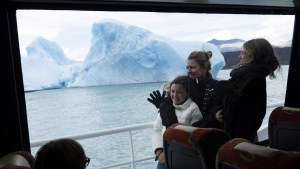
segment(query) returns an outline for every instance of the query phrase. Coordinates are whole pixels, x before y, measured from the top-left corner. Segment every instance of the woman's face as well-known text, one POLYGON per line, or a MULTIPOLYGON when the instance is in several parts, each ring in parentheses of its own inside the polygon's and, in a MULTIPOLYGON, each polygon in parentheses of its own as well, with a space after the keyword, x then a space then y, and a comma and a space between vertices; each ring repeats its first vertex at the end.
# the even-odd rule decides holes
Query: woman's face
POLYGON ((252 57, 248 54, 250 53, 247 53, 247 51, 243 49, 239 56, 240 64, 246 64, 251 62, 252 61, 252 57))
POLYGON ((179 84, 172 84, 171 86, 170 95, 173 102, 173 104, 177 105, 181 105, 182 104, 187 100, 188 96, 188 94, 183 85, 179 84))
POLYGON ((207 74, 207 69, 203 68, 201 68, 199 64, 196 61, 192 60, 188 60, 187 63, 187 67, 186 65, 188 76, 192 79, 199 79, 197 80, 205 79, 207 74))

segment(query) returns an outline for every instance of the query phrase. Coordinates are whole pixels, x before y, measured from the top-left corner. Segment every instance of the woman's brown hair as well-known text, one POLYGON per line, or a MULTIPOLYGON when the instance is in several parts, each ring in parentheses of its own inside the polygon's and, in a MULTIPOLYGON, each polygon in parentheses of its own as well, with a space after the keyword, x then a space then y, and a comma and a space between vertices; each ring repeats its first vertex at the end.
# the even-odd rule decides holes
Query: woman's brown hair
POLYGON ((76 141, 72 139, 66 138, 62 139, 60 139, 52 141, 42 146, 38 151, 36 155, 36 160, 33 169, 85 169, 86 167, 88 161, 89 163, 89 158, 86 157, 84 150, 80 144, 76 141))

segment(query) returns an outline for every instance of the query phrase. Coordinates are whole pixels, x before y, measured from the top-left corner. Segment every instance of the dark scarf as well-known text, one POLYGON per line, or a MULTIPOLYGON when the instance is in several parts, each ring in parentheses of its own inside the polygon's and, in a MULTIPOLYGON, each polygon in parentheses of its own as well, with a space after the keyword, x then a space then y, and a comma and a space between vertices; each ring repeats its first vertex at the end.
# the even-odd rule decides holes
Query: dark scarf
POLYGON ((240 78, 238 77, 243 76, 247 73, 253 73, 260 74, 260 75, 265 77, 268 76, 268 71, 265 67, 257 65, 252 63, 250 63, 242 65, 237 68, 233 69, 230 73, 230 77, 235 78, 240 78))

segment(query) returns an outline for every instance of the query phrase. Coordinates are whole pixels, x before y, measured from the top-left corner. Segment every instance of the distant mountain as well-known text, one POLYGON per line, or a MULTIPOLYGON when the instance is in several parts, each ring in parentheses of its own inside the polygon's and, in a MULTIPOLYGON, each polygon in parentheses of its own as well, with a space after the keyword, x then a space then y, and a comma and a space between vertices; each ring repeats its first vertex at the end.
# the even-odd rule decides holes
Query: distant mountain
POLYGON ((240 43, 240 42, 244 43, 245 41, 240 39, 236 39, 222 40, 213 39, 207 42, 210 43, 217 45, 217 46, 227 44, 231 44, 240 43))
POLYGON ((273 45, 273 46, 278 48, 287 47, 291 47, 292 41, 293 40, 290 40, 286 41, 282 41, 277 45, 273 45))
POLYGON ((275 48, 274 48, 276 56, 277 56, 281 65, 289 65, 290 61, 291 51, 291 47, 277 47, 275 48))
MULTIPOLYGON (((246 41, 241 39, 237 39, 221 40, 213 39, 207 42, 211 43, 217 46, 222 53, 224 57, 226 65, 222 68, 225 69, 232 69, 239 61, 238 57, 240 54, 242 46, 245 42, 246 41)), ((279 45, 273 45, 274 50, 276 55, 278 58, 281 65, 288 65, 290 60, 291 50, 291 40, 289 41, 283 42, 279 45)))
POLYGON ((210 43, 211 43, 215 45, 219 48, 222 53, 226 52, 239 51, 241 50, 241 47, 245 41, 240 39, 221 40, 213 39, 207 42, 210 43))
MULTIPOLYGON (((274 47, 274 49, 275 53, 278 58, 281 65, 289 65, 291 53, 291 47, 274 47)), ((241 51, 233 51, 231 52, 225 52, 221 54, 223 54, 225 59, 225 63, 226 63, 223 69, 232 69, 239 61, 238 56, 239 56, 241 51)))

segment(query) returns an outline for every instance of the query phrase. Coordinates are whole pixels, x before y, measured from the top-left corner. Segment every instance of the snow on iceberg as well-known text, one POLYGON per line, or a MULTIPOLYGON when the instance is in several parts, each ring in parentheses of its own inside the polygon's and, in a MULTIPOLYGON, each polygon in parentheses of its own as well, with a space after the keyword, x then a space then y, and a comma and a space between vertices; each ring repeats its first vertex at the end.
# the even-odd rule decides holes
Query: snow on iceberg
POLYGON ((186 58, 192 51, 199 50, 213 51, 212 64, 213 62, 212 73, 215 78, 219 70, 223 68, 225 64, 224 57, 215 45, 202 42, 183 42, 171 40, 163 37, 157 36, 148 31, 138 27, 112 21, 103 20, 93 24, 92 31, 93 37, 90 50, 83 64, 83 66, 76 80, 71 86, 84 86, 91 85, 93 86, 102 85, 134 83, 157 82, 172 80, 176 76, 186 74, 186 58))
POLYGON ((24 84, 25 91, 39 90, 46 89, 61 88, 65 87, 65 81, 61 80, 62 76, 67 69, 68 71, 68 67, 73 67, 76 62, 69 59, 65 56, 61 48, 56 43, 49 41, 42 37, 38 37, 28 45, 26 49, 27 51, 27 57, 23 57, 21 61, 22 61, 23 80, 24 84))
POLYGON ((40 37, 33 41, 27 48, 28 57, 22 58, 22 66, 25 91, 30 90, 37 90, 53 88, 76 87, 136 83, 157 82, 168 81, 172 79, 176 76, 186 74, 186 58, 192 51, 199 50, 209 50, 213 52, 212 63, 212 73, 214 77, 225 65, 224 57, 216 46, 212 44, 203 42, 185 42, 172 40, 172 39, 155 35, 149 31, 138 27, 110 20, 103 20, 93 24, 92 31, 93 36, 90 49, 84 61, 80 63, 71 60, 66 57, 60 47, 55 43, 40 37))

